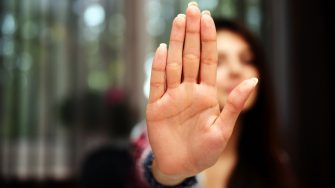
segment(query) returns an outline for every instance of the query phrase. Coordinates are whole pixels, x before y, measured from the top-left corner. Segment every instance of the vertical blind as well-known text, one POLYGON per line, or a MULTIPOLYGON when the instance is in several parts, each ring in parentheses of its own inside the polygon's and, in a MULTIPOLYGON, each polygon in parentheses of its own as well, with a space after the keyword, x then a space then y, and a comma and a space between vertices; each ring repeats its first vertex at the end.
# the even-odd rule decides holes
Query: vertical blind
POLYGON ((21 178, 38 177, 61 177, 69 176, 82 151, 82 144, 81 127, 77 125, 66 125, 61 119, 61 108, 70 96, 80 96, 90 91, 99 92, 105 90, 112 85, 118 85, 122 80, 122 67, 124 63, 123 52, 125 21, 123 14, 122 1, 77 1, 59 0, 55 1, 49 0, 8 0, 1 2, 1 61, 0 65, 1 77, 1 120, 0 135, 1 153, 1 174, 5 176, 16 176, 21 178))

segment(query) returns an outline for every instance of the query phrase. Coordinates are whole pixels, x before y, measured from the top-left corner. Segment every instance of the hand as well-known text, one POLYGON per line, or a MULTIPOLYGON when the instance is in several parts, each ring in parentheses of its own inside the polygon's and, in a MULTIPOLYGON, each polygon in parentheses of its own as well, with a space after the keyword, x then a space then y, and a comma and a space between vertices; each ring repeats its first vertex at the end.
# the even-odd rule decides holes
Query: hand
POLYGON ((149 140, 155 157, 153 164, 153 173, 157 180, 164 184, 169 185, 177 184, 185 178, 194 175, 215 164, 224 149, 233 130, 235 122, 247 99, 257 83, 257 78, 245 80, 232 91, 222 112, 220 110, 217 98, 216 80, 217 62, 218 56, 217 52, 216 33, 215 24, 208 11, 201 13, 198 7, 191 3, 186 11, 186 15, 178 15, 173 22, 170 39, 169 48, 164 44, 160 45, 157 50, 153 62, 152 69, 150 95, 146 113, 149 140))

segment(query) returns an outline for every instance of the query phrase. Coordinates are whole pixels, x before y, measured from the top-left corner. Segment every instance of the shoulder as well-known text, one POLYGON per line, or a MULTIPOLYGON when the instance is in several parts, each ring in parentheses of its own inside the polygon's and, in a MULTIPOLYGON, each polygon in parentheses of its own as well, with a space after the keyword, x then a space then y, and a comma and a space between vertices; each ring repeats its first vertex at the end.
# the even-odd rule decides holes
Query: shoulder
POLYGON ((142 120, 137 123, 135 125, 131 131, 130 136, 130 138, 132 141, 137 139, 142 133, 143 135, 143 132, 146 132, 146 124, 145 120, 142 120))
POLYGON ((144 175, 143 177, 144 171, 143 166, 144 160, 148 155, 151 151, 149 141, 147 135, 147 133, 146 124, 144 120, 142 120, 134 126, 133 130, 131 132, 130 138, 133 151, 133 158, 135 165, 135 174, 136 180, 135 180, 139 186, 139 187, 143 187, 145 188, 149 187, 149 186, 145 180, 144 175))
POLYGON ((151 147, 150 146, 147 134, 146 124, 144 120, 142 120, 142 121, 136 124, 133 129, 130 137, 134 153, 134 156, 137 161, 142 155, 145 150, 148 150, 146 149, 151 147))

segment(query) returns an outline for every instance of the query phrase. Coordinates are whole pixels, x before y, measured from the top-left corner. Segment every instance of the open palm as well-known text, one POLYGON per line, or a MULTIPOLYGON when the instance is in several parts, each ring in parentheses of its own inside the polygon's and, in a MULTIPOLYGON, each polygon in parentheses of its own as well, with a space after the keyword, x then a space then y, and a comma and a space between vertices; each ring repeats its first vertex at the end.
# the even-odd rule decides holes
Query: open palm
POLYGON ((164 44, 160 45, 156 52, 152 68, 150 95, 146 113, 149 139, 155 158, 155 163, 161 172, 168 175, 177 175, 181 177, 186 177, 194 175, 211 166, 216 162, 223 150, 231 134, 238 116, 246 100, 254 88, 257 82, 255 78, 244 81, 233 90, 229 96, 224 109, 220 112, 219 104, 217 98, 216 77, 217 65, 217 54, 216 31, 214 22, 209 13, 205 11, 201 14, 198 6, 189 6, 186 11, 186 15, 178 15, 173 21, 170 39, 169 48, 164 44))

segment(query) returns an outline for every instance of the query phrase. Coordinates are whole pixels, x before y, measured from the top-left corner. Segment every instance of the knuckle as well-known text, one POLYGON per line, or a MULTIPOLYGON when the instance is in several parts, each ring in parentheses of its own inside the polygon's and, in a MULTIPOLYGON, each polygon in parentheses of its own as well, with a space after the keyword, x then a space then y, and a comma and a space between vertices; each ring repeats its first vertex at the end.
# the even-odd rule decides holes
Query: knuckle
POLYGON ((205 57, 201 59, 201 63, 204 64, 210 65, 215 64, 216 64, 217 59, 215 58, 207 57, 205 57))
POLYGON ((185 54, 183 58, 184 61, 193 63, 194 61, 195 63, 199 62, 200 58, 199 55, 193 54, 185 54))
POLYGON ((157 72, 158 73, 165 72, 164 67, 156 66, 152 66, 152 73, 157 72))
POLYGON ((229 106, 229 110, 235 113, 240 111, 241 107, 241 105, 239 101, 238 100, 237 96, 232 93, 234 95, 229 96, 227 100, 227 106, 229 106))
POLYGON ((181 63, 177 62, 170 62, 169 64, 168 62, 166 69, 169 71, 179 70, 181 67, 181 63))
POLYGON ((150 85, 151 88, 159 88, 163 86, 164 84, 164 82, 151 82, 150 85))
POLYGON ((177 88, 179 84, 175 81, 169 81, 168 85, 168 89, 172 89, 177 88))

